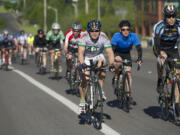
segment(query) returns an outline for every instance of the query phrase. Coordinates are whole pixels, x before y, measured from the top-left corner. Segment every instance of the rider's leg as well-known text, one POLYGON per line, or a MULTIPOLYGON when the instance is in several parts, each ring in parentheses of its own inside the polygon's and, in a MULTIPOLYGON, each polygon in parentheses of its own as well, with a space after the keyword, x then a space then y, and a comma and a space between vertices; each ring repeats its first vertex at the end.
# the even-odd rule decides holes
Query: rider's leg
POLYGON ((119 69, 122 65, 122 61, 121 63, 122 59, 120 56, 116 56, 115 59, 116 64, 115 65, 115 77, 117 80, 119 72, 119 69))
POLYGON ((47 59, 46 58, 46 52, 43 52, 42 57, 43 67, 46 68, 46 63, 47 59))
POLYGON ((50 50, 51 58, 51 68, 54 68, 54 50, 50 50))
MULTIPOLYGON (((157 85, 157 91, 159 92, 161 88, 162 82, 162 76, 163 72, 162 69, 162 65, 164 60, 160 58, 158 58, 157 67, 158 78, 157 85)), ((167 59, 167 55, 165 51, 160 51, 160 55, 164 57, 166 59, 167 59)))
POLYGON ((71 53, 67 53, 66 58, 67 72, 70 72, 71 70, 72 58, 72 54, 71 53))
POLYGON ((5 48, 3 48, 2 51, 2 61, 4 65, 5 62, 5 48))
POLYGON ((12 64, 11 60, 12 56, 12 48, 10 48, 9 51, 9 64, 11 65, 12 64))
MULTIPOLYGON (((128 80, 126 80, 127 92, 129 92, 132 87, 132 75, 131 70, 132 70, 131 66, 128 66, 127 69, 129 80, 129 86, 128 84, 128 80)), ((129 97, 129 94, 128 95, 129 97)))

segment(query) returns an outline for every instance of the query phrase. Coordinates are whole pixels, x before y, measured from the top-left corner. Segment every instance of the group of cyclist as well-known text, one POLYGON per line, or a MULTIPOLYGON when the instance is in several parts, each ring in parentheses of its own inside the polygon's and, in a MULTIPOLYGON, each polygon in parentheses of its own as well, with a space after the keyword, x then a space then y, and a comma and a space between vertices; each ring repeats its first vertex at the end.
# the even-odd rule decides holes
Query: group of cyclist
MULTIPOLYGON (((32 53, 32 47, 35 53, 35 58, 37 58, 39 52, 43 47, 43 67, 46 72, 47 61, 46 54, 47 50, 50 54, 51 64, 51 70, 53 70, 54 64, 54 53, 55 49, 59 49, 58 52, 58 60, 61 64, 62 56, 62 52, 66 54, 66 63, 67 67, 66 76, 70 75, 72 60, 72 53, 76 52, 78 55, 79 69, 81 69, 83 74, 81 77, 81 82, 79 86, 80 96, 80 101, 79 108, 80 112, 84 112, 86 102, 85 98, 88 88, 89 75, 90 73, 86 70, 87 66, 90 66, 90 59, 93 63, 97 63, 97 67, 104 68, 107 64, 106 58, 103 53, 105 51, 108 59, 109 69, 112 72, 116 72, 111 82, 114 83, 118 80, 119 68, 121 68, 123 59, 126 59, 130 61, 127 67, 128 74, 130 81, 130 87, 132 87, 132 75, 131 71, 132 67, 131 56, 130 52, 134 44, 135 48, 136 47, 138 55, 137 64, 142 64, 142 50, 140 41, 138 37, 135 33, 131 32, 131 23, 127 20, 122 20, 119 24, 119 32, 115 33, 110 41, 106 34, 101 31, 101 22, 95 19, 88 21, 87 27, 87 31, 83 31, 80 22, 76 22, 72 24, 72 28, 64 35, 58 23, 54 23, 51 30, 45 35, 44 31, 40 28, 33 40, 31 34, 28 38, 24 31, 21 31, 17 38, 12 36, 12 37, 8 35, 8 31, 4 31, 2 36, 0 38, 1 43, 0 54, 0 61, 2 65, 4 62, 4 49, 14 44, 19 47, 16 48, 18 51, 24 49, 24 58, 25 60, 27 57, 28 44, 30 46, 29 49, 31 55, 32 53), (61 46, 64 45, 64 48, 61 46)), ((179 58, 178 48, 180 33, 180 20, 176 19, 177 13, 177 8, 171 4, 164 7, 163 11, 164 19, 156 24, 155 25, 153 31, 153 37, 154 45, 153 50, 158 59, 157 66, 158 75, 157 88, 158 93, 162 86, 162 58, 179 58)), ((103 99, 106 100, 105 92, 103 90, 104 80, 106 76, 106 73, 103 69, 99 75, 99 81, 102 91, 103 99)), ((180 116, 179 91, 177 86, 175 91, 176 101, 176 110, 177 116, 180 116)), ((59 65, 60 73, 62 70, 61 65, 59 65)), ((10 59, 12 54, 10 48, 10 59)), ((174 65, 170 65, 171 68, 174 65)))

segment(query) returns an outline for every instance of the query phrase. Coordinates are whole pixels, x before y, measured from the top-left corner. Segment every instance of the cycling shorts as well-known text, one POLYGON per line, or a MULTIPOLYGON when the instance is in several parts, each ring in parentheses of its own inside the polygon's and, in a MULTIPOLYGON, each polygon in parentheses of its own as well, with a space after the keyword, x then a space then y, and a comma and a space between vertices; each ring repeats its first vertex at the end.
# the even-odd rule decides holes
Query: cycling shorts
POLYGON ((101 59, 104 61, 106 61, 104 55, 103 54, 99 54, 99 55, 92 57, 88 58, 90 57, 85 57, 84 63, 89 66, 90 66, 90 60, 93 60, 93 64, 95 64, 101 59))
POLYGON ((118 56, 119 56, 123 59, 122 60, 126 59, 130 61, 131 61, 131 62, 128 62, 127 66, 133 67, 132 66, 132 64, 131 57, 130 52, 115 52, 115 57, 118 56))

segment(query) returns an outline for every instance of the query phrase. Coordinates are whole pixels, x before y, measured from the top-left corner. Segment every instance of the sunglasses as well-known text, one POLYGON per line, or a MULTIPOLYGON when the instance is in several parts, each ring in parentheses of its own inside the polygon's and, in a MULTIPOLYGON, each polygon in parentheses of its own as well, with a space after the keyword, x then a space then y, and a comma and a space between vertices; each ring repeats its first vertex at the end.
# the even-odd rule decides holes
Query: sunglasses
POLYGON ((92 30, 89 32, 101 32, 98 30, 92 30))
POLYGON ((130 29, 120 29, 123 31, 130 31, 130 29))
POLYGON ((175 18, 177 16, 175 15, 167 15, 166 18, 175 18))
POLYGON ((73 30, 73 32, 81 32, 78 30, 73 30))

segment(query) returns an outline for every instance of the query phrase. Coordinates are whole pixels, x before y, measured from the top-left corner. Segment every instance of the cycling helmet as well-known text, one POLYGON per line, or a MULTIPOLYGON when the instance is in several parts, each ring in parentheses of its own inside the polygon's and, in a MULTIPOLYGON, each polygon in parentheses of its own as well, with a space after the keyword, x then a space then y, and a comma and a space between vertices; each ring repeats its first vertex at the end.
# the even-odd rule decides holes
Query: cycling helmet
POLYGON ((121 21, 120 21, 119 26, 121 29, 124 25, 125 26, 131 27, 131 25, 129 21, 127 20, 123 20, 121 21))
POLYGON ((3 33, 4 35, 8 35, 9 34, 8 30, 4 30, 3 33))
POLYGON ((177 14, 177 9, 174 5, 170 4, 168 5, 166 5, 163 10, 163 13, 165 17, 170 16, 176 16, 177 14))
POLYGON ((81 30, 81 26, 80 22, 74 22, 72 25, 72 29, 75 30, 81 30))
POLYGON ((53 31, 55 29, 59 30, 60 29, 60 25, 57 23, 53 23, 52 26, 53 31))
POLYGON ((36 32, 39 34, 44 34, 44 31, 41 29, 40 29, 36 32))
POLYGON ((34 36, 30 33, 29 36, 30 37, 34 36))
POLYGON ((101 28, 101 22, 96 19, 92 19, 94 20, 90 20, 87 25, 87 31, 89 32, 93 30, 99 30, 100 32, 101 28))

